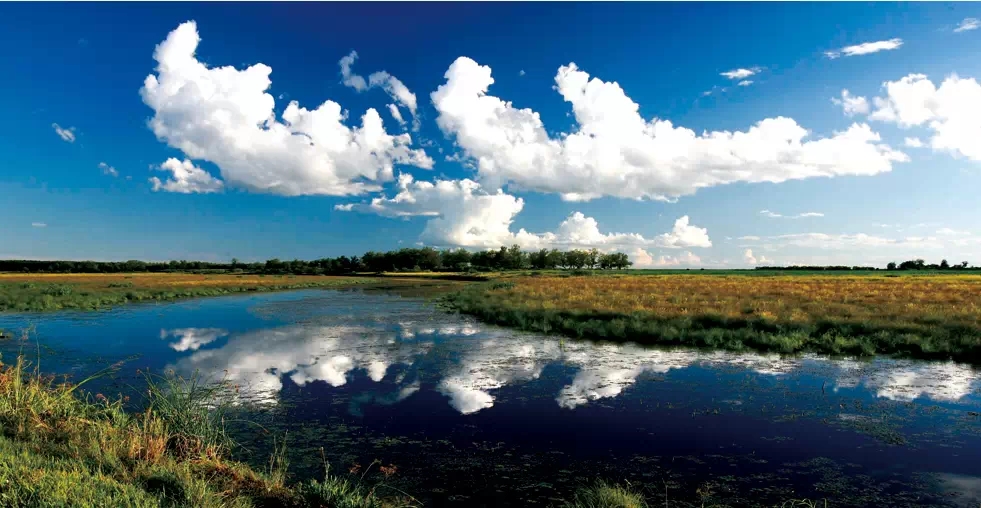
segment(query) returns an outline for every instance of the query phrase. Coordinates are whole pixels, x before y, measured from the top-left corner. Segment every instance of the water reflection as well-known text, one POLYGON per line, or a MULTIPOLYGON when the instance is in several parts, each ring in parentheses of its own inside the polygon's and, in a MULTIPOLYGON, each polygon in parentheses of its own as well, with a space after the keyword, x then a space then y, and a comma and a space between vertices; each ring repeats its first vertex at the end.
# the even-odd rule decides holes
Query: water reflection
POLYGON ((910 401, 923 397, 936 401, 956 402, 971 394, 978 375, 970 366, 948 363, 931 363, 880 359, 874 361, 832 360, 811 356, 789 358, 751 353, 704 352, 692 350, 660 350, 631 345, 595 344, 520 333, 470 322, 437 323, 411 319, 390 323, 370 323, 366 325, 299 324, 232 335, 220 348, 207 346, 228 333, 216 328, 187 328, 161 331, 161 337, 179 337, 171 346, 176 351, 189 353, 170 366, 183 374, 197 371, 223 375, 246 388, 257 399, 274 404, 284 377, 301 386, 319 380, 335 387, 344 385, 359 371, 376 383, 381 383, 394 365, 406 367, 378 392, 365 394, 352 401, 351 412, 359 412, 364 404, 394 405, 424 388, 416 374, 406 378, 406 370, 425 360, 425 379, 433 379, 432 388, 447 398, 449 405, 462 414, 472 414, 494 406, 498 389, 539 379, 547 365, 558 365, 574 370, 571 380, 553 395, 559 407, 573 409, 593 401, 617 397, 645 376, 669 375, 670 371, 695 367, 749 372, 778 378, 810 365, 826 370, 833 391, 863 387, 882 399, 910 401))
POLYGON ((897 401, 912 401, 923 396, 936 401, 956 402, 971 394, 978 376, 976 371, 969 366, 950 362, 945 363, 935 362, 894 361, 888 362, 887 369, 880 365, 877 370, 874 364, 864 364, 853 361, 837 362, 840 370, 836 385, 841 388, 851 388, 863 385, 880 397, 897 401))
POLYGON ((362 368, 373 381, 382 381, 390 365, 398 363, 411 364, 416 357, 431 348, 432 342, 403 343, 396 339, 398 334, 362 326, 319 326, 297 325, 246 333, 231 337, 227 344, 219 348, 202 349, 177 361, 170 367, 181 373, 201 372, 216 375, 223 374, 226 379, 242 386, 246 392, 258 400, 271 403, 276 402, 276 395, 282 387, 282 376, 287 376, 295 383, 301 386, 313 381, 324 381, 333 386, 345 385, 349 372, 362 368))
MULTIPOLYGON (((507 506, 544 504, 575 489, 583 478, 625 479, 658 490, 666 483, 681 482, 670 494, 682 497, 697 491, 707 481, 718 482, 730 505, 744 506, 796 497, 834 498, 836 506, 950 506, 946 499, 975 503, 981 496, 981 477, 976 460, 981 444, 977 371, 966 365, 878 359, 867 361, 644 348, 632 345, 597 344, 505 330, 428 308, 417 300, 377 293, 302 291, 126 307, 107 314, 55 313, 37 323, 44 368, 52 373, 70 373, 78 379, 124 358, 128 362, 117 378, 96 379, 86 387, 106 394, 140 385, 139 371, 172 368, 187 376, 196 372, 241 384, 243 397, 270 403, 244 419, 290 435, 291 462, 300 479, 323 477, 322 445, 338 464, 368 463, 376 458, 399 466, 398 489, 425 497, 426 506, 507 506)), ((254 448, 259 461, 269 452, 250 424, 236 436, 254 448)), ((0 315, 0 328, 19 331, 33 321, 34 315, 0 315)), ((23 342, 0 343, 2 356, 19 354, 23 342)))
POLYGON ((169 338, 177 338, 179 341, 170 343, 169 347, 178 352, 182 352, 190 350, 197 350, 201 347, 228 335, 228 331, 220 328, 180 328, 182 329, 161 330, 160 334, 160 338, 165 340, 169 338))

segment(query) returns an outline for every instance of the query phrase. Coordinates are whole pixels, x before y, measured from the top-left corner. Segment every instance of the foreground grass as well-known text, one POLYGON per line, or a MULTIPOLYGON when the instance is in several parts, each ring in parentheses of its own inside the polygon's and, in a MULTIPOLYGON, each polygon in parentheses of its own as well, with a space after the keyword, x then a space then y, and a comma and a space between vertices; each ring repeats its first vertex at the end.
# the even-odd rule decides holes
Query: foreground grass
MULTIPOLYGON (((724 504, 700 502, 694 503, 683 501, 673 501, 666 497, 648 502, 648 497, 629 486, 613 485, 599 481, 590 486, 581 488, 576 491, 571 499, 561 504, 561 508, 652 508, 656 506, 683 508, 723 508, 729 505, 724 504)), ((802 499, 800 500, 789 500, 775 506, 774 508, 827 508, 827 501, 819 502, 802 499)), ((657 496, 648 496, 652 498, 657 496)))
POLYGON ((313 288, 338 288, 377 282, 374 278, 333 276, 296 276, 164 273, 105 274, 0 274, 0 311, 45 311, 65 309, 95 310, 132 302, 151 301, 166 301, 194 297, 216 296, 244 292, 313 288))
POLYGON ((412 505, 401 499, 382 499, 355 482, 328 474, 323 482, 313 481, 292 485, 286 484, 286 465, 281 453, 271 458, 269 470, 261 473, 227 458, 234 444, 224 432, 225 406, 223 395, 225 384, 207 385, 177 378, 150 379, 147 410, 136 415, 122 411, 122 401, 110 401, 98 394, 93 401, 79 396, 78 385, 62 384, 28 371, 22 356, 12 365, 0 365, 0 506, 135 506, 249 507, 254 506, 375 508, 412 505))
POLYGON ((707 276, 674 274, 664 275, 519 276, 468 287, 445 298, 446 306, 488 322, 529 330, 605 340, 724 349, 859 355, 890 354, 903 357, 950 359, 981 364, 981 275, 936 275, 913 277, 865 276, 707 276))

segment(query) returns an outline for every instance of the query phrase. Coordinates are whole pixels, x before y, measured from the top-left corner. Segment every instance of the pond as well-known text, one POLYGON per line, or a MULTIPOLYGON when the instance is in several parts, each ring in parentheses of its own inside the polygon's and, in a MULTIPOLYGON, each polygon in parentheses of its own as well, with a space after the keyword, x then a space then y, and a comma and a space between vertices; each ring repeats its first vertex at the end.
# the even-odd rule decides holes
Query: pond
POLYGON ((97 380, 87 388, 109 394, 139 392, 140 369, 224 377, 239 385, 241 399, 249 401, 249 423, 232 427, 247 452, 241 457, 261 467, 274 445, 269 436, 285 439, 294 478, 322 477, 327 463, 332 473, 353 471, 371 481, 382 479, 379 464, 389 473, 382 488, 406 491, 428 506, 544 506, 599 478, 632 485, 645 491, 653 504, 698 505, 704 500, 737 506, 772 505, 788 499, 828 499, 828 506, 977 506, 981 499, 981 400, 979 372, 967 365, 881 359, 870 361, 657 349, 576 341, 489 326, 437 309, 420 299, 380 292, 311 290, 125 306, 110 311, 0 315, 0 329, 15 331, 33 325, 35 332, 28 341, 4 341, 0 347, 5 361, 22 351, 46 372, 70 374, 75 380, 123 360, 119 374, 97 380))

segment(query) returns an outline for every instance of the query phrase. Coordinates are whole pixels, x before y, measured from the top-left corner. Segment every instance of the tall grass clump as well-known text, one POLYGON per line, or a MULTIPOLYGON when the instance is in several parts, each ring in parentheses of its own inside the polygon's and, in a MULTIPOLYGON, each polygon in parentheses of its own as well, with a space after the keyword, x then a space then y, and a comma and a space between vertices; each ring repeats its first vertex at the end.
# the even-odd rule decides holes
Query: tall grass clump
POLYGON ((564 508, 646 508, 649 506, 641 494, 621 485, 612 485, 602 481, 598 481, 593 486, 579 488, 572 498, 561 505, 564 508))
POLYGON ((169 432, 168 449, 179 456, 191 457, 203 454, 209 457, 221 457, 231 452, 235 444, 226 431, 225 426, 229 411, 234 399, 233 387, 226 381, 209 382, 197 373, 186 379, 171 372, 163 376, 146 373, 147 387, 147 411, 152 413, 162 420, 167 422, 169 432))
POLYGON ((31 368, 22 355, 11 365, 0 363, 0 506, 124 506, 147 507, 170 506, 216 507, 281 506, 290 507, 323 506, 379 507, 407 505, 400 502, 388 503, 352 480, 329 475, 324 481, 287 485, 285 449, 279 446, 267 472, 259 472, 229 458, 235 444, 224 431, 231 388, 226 383, 206 384, 197 376, 187 380, 173 376, 148 376, 145 409, 134 413, 124 411, 125 398, 111 399, 101 394, 83 394, 82 389, 94 376, 75 384, 60 382, 31 368))

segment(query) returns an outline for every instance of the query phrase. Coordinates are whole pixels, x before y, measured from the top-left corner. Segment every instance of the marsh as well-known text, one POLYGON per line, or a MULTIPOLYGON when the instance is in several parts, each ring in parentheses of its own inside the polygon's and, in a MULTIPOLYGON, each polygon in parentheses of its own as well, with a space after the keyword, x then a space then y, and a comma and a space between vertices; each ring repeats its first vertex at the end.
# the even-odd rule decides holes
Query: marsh
POLYGON ((236 383, 250 423, 229 426, 243 447, 241 459, 262 465, 274 445, 268 435, 286 436, 291 475, 297 479, 322 476, 325 460, 336 470, 366 471, 431 506, 522 505, 555 501, 592 479, 632 483, 660 501, 666 496, 674 503, 716 501, 734 505, 772 504, 791 498, 829 499, 834 505, 945 506, 974 499, 981 469, 974 458, 981 449, 977 370, 959 363, 880 359, 873 360, 649 348, 631 344, 604 344, 505 329, 441 310, 423 299, 388 292, 352 289, 295 291, 131 305, 108 311, 0 315, 0 327, 9 331, 33 326, 32 340, 4 342, 4 359, 21 351, 36 356, 45 372, 82 376, 123 360, 124 366, 116 375, 95 380, 89 390, 122 394, 140 389, 140 370, 204 375, 236 383))

